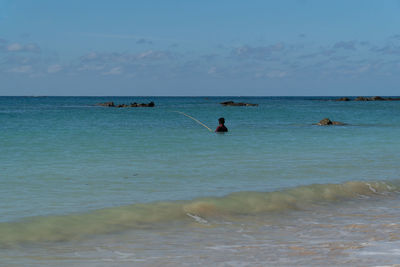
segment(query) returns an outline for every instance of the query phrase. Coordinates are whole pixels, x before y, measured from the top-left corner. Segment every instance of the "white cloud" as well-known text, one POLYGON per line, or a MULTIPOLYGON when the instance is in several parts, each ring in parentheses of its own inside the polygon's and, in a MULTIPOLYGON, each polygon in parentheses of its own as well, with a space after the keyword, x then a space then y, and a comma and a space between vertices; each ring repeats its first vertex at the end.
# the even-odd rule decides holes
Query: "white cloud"
POLYGON ((9 70, 9 72, 18 73, 31 73, 32 71, 32 66, 28 65, 25 65, 21 66, 15 67, 9 70))
POLYGON ((247 45, 242 46, 234 49, 232 52, 233 55, 242 58, 254 59, 261 60, 265 60, 270 59, 273 55, 281 53, 285 51, 285 45, 282 43, 277 43, 271 45, 254 47, 247 45))
POLYGON ((106 75, 118 75, 122 73, 122 68, 120 67, 113 67, 115 68, 111 68, 108 72, 104 72, 101 74, 106 75))
POLYGON ((23 48, 24 47, 20 44, 18 43, 14 43, 7 46, 7 48, 8 51, 21 51, 23 48))
POLYGON ((208 74, 215 74, 217 70, 218 69, 214 66, 212 67, 208 70, 208 74))
POLYGON ((90 52, 90 53, 82 57, 83 59, 92 60, 97 58, 98 56, 98 54, 94 52, 90 52))
POLYGON ((47 68, 47 72, 50 73, 56 73, 62 70, 62 66, 58 64, 53 64, 55 65, 52 65, 47 68))
POLYGON ((7 51, 12 52, 36 52, 34 53, 40 52, 40 47, 37 45, 32 43, 24 45, 19 43, 11 43, 13 44, 9 44, 6 48, 7 51))
POLYGON ((31 43, 32 44, 28 44, 24 46, 24 50, 26 51, 33 52, 40 52, 40 47, 38 45, 31 43))
POLYGON ((137 56, 138 59, 158 59, 164 57, 166 54, 162 52, 155 51, 149 50, 150 51, 146 51, 139 54, 137 56))
POLYGON ((273 71, 271 71, 267 73, 267 77, 272 78, 282 78, 286 76, 287 76, 287 72, 283 71, 279 71, 275 70, 273 71))

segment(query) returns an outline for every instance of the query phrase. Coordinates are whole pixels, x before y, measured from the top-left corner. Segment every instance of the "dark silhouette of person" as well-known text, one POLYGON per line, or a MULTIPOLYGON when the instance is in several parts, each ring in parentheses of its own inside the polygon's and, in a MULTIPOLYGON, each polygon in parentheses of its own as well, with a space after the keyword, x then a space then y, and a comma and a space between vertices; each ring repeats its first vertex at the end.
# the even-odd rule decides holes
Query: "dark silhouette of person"
POLYGON ((218 121, 219 122, 219 126, 216 128, 215 132, 228 132, 228 130, 226 126, 224 125, 225 121, 225 119, 223 118, 219 118, 218 121))

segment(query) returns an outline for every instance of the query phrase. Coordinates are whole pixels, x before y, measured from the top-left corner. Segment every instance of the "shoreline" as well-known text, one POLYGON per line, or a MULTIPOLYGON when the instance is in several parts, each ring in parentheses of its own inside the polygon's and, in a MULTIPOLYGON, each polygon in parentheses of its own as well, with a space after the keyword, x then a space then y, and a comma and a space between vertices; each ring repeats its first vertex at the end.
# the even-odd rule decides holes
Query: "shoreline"
POLYGON ((272 192, 256 192, 247 191, 231 193, 221 197, 206 197, 189 200, 181 200, 165 202, 139 203, 123 206, 101 209, 75 214, 42 216, 23 218, 19 221, 5 222, 0 222, 0 246, 11 246, 25 243, 66 241, 117 232, 143 228, 172 223, 196 223, 202 225, 209 225, 209 221, 225 219, 229 220, 244 216, 256 216, 268 214, 274 215, 300 211, 308 211, 310 207, 318 207, 335 203, 341 203, 345 205, 347 201, 396 195, 400 187, 400 180, 390 182, 362 181, 351 181, 340 184, 314 184, 306 186, 300 186, 272 192))
POLYGON ((288 213, 264 214, 257 216, 240 216, 230 220, 226 218, 209 220, 209 225, 194 222, 185 225, 173 224, 164 228, 155 228, 151 227, 95 236, 89 239, 45 243, 18 246, 16 250, 12 248, 3 248, 0 253, 4 263, 22 264, 28 260, 30 266, 52 265, 63 266, 106 266, 118 266, 149 266, 216 265, 229 263, 233 265, 249 264, 254 265, 277 265, 282 266, 305 265, 315 265, 378 266, 396 264, 400 259, 400 254, 397 249, 400 244, 400 219, 398 202, 400 198, 392 195, 385 198, 355 199, 349 200, 343 205, 332 203, 321 206, 315 206, 305 211, 295 211, 288 213))

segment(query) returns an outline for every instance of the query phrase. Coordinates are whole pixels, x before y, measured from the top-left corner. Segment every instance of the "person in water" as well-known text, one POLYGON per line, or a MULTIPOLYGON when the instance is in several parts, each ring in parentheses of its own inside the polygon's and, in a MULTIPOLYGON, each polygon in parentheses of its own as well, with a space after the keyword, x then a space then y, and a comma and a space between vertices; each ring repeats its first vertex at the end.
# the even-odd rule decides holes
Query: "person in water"
POLYGON ((219 118, 218 121, 219 122, 219 126, 216 128, 215 132, 228 132, 228 130, 226 126, 224 125, 225 121, 225 119, 223 118, 219 118))

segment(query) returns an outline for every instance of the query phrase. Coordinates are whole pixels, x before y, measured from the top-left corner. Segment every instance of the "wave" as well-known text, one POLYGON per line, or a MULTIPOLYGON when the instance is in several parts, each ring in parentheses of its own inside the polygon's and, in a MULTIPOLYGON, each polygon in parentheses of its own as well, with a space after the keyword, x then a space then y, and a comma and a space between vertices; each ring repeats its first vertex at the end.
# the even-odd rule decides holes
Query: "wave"
POLYGON ((75 214, 59 216, 41 216, 27 218, 21 221, 0 223, 0 246, 9 246, 24 243, 66 241, 81 239, 93 235, 105 234, 127 230, 153 227, 157 224, 179 221, 203 224, 208 224, 208 219, 229 216, 267 214, 271 212, 282 212, 290 210, 303 210, 322 203, 328 203, 378 195, 386 195, 392 193, 398 193, 400 182, 370 182, 352 181, 341 184, 317 184, 297 187, 280 191, 268 192, 237 192, 221 197, 200 198, 188 201, 159 202, 142 204, 134 204, 126 206, 103 209, 81 214, 75 214))

